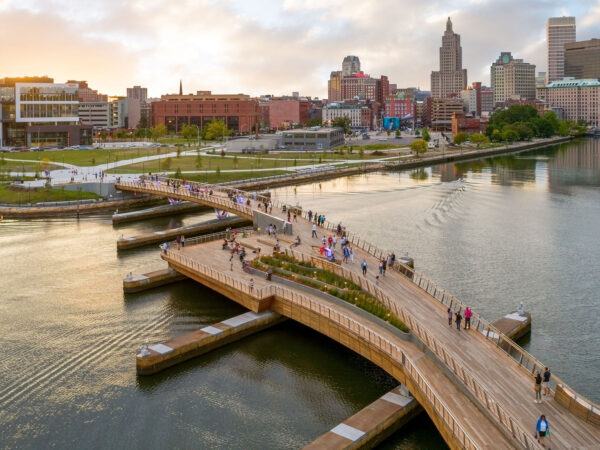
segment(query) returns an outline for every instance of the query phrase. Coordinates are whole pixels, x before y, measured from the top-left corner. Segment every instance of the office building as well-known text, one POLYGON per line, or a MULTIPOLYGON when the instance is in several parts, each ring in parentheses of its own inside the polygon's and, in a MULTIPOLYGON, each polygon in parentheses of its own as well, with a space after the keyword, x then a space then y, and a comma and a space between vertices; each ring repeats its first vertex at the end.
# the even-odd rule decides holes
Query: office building
POLYGON ((463 100, 465 111, 473 115, 477 116, 481 116, 482 110, 482 89, 481 82, 473 82, 472 86, 468 86, 466 90, 461 91, 460 96, 463 100))
POLYGON ((0 99, 2 108, 0 118, 1 122, 0 131, 0 146, 69 146, 91 143, 91 127, 80 125, 78 113, 79 102, 78 97, 78 85, 74 83, 61 84, 55 83, 20 82, 18 78, 4 79, 0 85, 0 99))
POLYGON ((316 127, 309 129, 299 129, 284 131, 281 144, 290 150, 307 150, 305 151, 327 150, 344 144, 345 140, 342 128, 327 128, 316 127))
POLYGON ((268 119, 269 127, 275 129, 288 129, 299 124, 306 125, 308 119, 309 101, 305 98, 282 97, 280 98, 271 98, 268 102, 268 119))
POLYGON ((78 111, 79 120, 82 125, 88 125, 93 127, 93 129, 107 129, 111 127, 111 107, 110 103, 106 101, 94 102, 81 102, 80 100, 78 111))
POLYGON ((596 127, 600 126, 600 81, 597 79, 577 79, 570 77, 566 77, 561 80, 556 80, 545 87, 537 89, 537 98, 553 108, 558 108, 562 109, 565 119, 577 120, 584 120, 590 125, 596 127))
POLYGON ((535 81, 536 89, 539 88, 543 87, 546 85, 546 81, 547 73, 545 72, 538 72, 537 76, 535 77, 535 81))
POLYGON ((463 109, 464 107, 462 99, 460 98, 433 98, 431 102, 431 126, 432 130, 441 131, 451 131, 452 125, 452 117, 454 113, 463 113, 463 109))
POLYGON ((164 124, 168 130, 176 133, 180 131, 184 125, 195 125, 201 129, 213 120, 221 120, 225 122, 228 128, 238 133, 250 133, 258 122, 259 104, 258 100, 247 95, 241 94, 213 94, 209 91, 199 91, 195 94, 179 95, 162 95, 160 101, 151 103, 152 125, 164 124))
POLYGON ((510 52, 501 52, 500 57, 491 65, 491 87, 494 92, 494 100, 495 104, 501 103, 508 99, 535 99, 535 65, 526 63, 521 59, 514 59, 510 52))
POLYGON ((481 93, 481 109, 482 115, 488 115, 494 111, 494 93, 492 89, 488 88, 482 88, 481 93))
POLYGON ((575 42, 576 40, 576 22, 575 17, 554 17, 547 20, 547 84, 558 79, 562 79, 564 75, 564 60, 565 44, 575 42))
POLYGON ((332 71, 330 75, 330 79, 328 81, 328 101, 331 102, 341 101, 342 99, 341 85, 342 77, 342 71, 332 71))
POLYGON ((340 102, 328 104, 322 109, 322 120, 323 124, 331 124, 336 118, 343 117, 349 117, 351 122, 350 127, 356 130, 370 130, 373 126, 373 112, 371 108, 365 104, 360 102, 353 103, 347 102, 340 102))
POLYGON ((446 30, 442 38, 442 46, 439 50, 440 70, 431 72, 431 95, 435 98, 445 98, 452 95, 457 95, 467 87, 467 70, 462 68, 462 48, 460 42, 460 35, 453 32, 451 19, 449 17, 446 24, 446 30))
POLYGON ((358 57, 350 55, 345 57, 342 64, 342 77, 350 76, 356 73, 361 73, 360 66, 360 61, 358 57))
POLYGON ((565 77, 572 77, 578 79, 590 79, 594 78, 600 80, 600 39, 592 39, 586 41, 567 43, 564 47, 564 73, 565 77))

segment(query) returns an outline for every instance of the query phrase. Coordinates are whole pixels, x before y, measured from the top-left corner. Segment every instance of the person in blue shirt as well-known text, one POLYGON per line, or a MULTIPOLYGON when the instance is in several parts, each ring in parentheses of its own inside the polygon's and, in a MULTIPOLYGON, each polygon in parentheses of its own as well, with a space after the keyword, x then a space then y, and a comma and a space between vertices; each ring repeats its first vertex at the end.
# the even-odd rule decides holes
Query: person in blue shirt
POLYGON ((546 436, 550 433, 548 421, 546 420, 545 415, 542 414, 538 420, 537 419, 536 428, 536 433, 538 437, 538 443, 540 443, 544 448, 544 440, 546 436))

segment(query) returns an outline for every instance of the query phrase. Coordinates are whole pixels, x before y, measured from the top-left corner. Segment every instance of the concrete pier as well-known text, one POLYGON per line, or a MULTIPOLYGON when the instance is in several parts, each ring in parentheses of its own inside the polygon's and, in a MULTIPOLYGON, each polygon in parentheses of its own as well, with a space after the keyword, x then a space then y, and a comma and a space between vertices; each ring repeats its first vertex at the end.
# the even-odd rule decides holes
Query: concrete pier
POLYGON ((112 219, 113 224, 142 220, 155 217, 171 215, 199 211, 206 208, 204 206, 191 202, 181 202, 183 203, 163 205, 142 210, 132 211, 121 213, 117 212, 113 214, 112 219))
POLYGON ((215 349, 272 326, 284 320, 284 317, 272 311, 264 311, 260 313, 249 312, 200 329, 194 332, 174 338, 162 343, 149 346, 145 356, 140 352, 136 359, 136 367, 138 375, 149 375, 154 374, 167 368, 215 349))
POLYGON ((137 274, 126 277, 123 281, 123 289, 125 293, 134 293, 179 281, 184 280, 186 277, 182 275, 170 268, 164 269, 144 274, 137 274))
POLYGON ((407 394, 402 387, 398 386, 343 422, 322 435, 313 442, 305 447, 305 449, 343 449, 372 448, 388 437, 407 422, 422 412, 422 408, 415 399, 407 394))
POLYGON ((236 216, 232 216, 224 219, 215 219, 203 223, 161 231, 130 237, 122 237, 117 240, 117 250, 123 250, 130 249, 173 240, 179 235, 183 235, 187 238, 199 235, 212 233, 224 230, 229 227, 238 227, 252 224, 248 220, 236 216))
POLYGON ((508 337, 515 341, 528 334, 531 332, 531 316, 529 312, 523 312, 523 315, 519 315, 516 311, 514 311, 495 321, 492 325, 498 329, 508 337))

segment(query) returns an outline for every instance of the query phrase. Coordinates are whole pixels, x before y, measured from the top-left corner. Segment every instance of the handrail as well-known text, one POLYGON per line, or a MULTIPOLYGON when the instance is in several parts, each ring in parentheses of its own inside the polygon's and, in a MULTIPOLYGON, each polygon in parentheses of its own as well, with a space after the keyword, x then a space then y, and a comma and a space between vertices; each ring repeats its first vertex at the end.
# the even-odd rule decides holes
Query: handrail
POLYGON ((289 289, 272 284, 258 289, 251 289, 249 285, 226 274, 208 267, 177 251, 167 250, 165 257, 187 266, 200 273, 261 300, 274 296, 278 296, 304 308, 317 312, 342 326, 349 332, 362 339, 367 341, 376 346, 390 357, 403 365, 407 373, 414 381, 422 393, 465 449, 475 449, 479 448, 445 403, 436 392, 419 370, 399 347, 372 329, 342 313, 334 309, 315 301, 304 295, 289 289))
MULTIPOLYGON (((227 208, 248 214, 252 217, 252 208, 229 200, 229 196, 240 194, 250 196, 248 192, 223 186, 187 181, 183 185, 182 180, 165 177, 155 177, 155 181, 150 181, 143 176, 136 182, 121 181, 117 183, 134 188, 143 186, 146 190, 177 194, 181 196, 186 195, 191 198, 202 198, 206 201, 215 203, 227 208), (227 196, 227 200, 215 194, 220 193, 227 196), (208 195, 211 190, 214 195, 208 195)), ((472 318, 473 325, 485 338, 499 346, 506 343, 510 348, 507 353, 518 365, 533 374, 537 371, 543 371, 546 366, 540 362, 501 331, 479 315, 474 312, 472 318)), ((412 275, 408 277, 414 284, 425 291, 442 304, 454 310, 464 308, 464 304, 418 272, 406 265, 399 262, 391 268, 405 275, 406 272, 412 275)), ((346 236, 351 243, 378 259, 383 259, 387 257, 387 252, 352 233, 346 231, 346 236)), ((551 381, 552 388, 559 385, 583 406, 592 412, 600 410, 600 407, 583 396, 579 395, 560 378, 553 374, 551 381)), ((256 198, 261 201, 269 202, 279 209, 283 204, 275 199, 271 199, 257 194, 256 198)), ((337 230, 337 225, 325 220, 322 227, 333 231, 337 230)), ((301 210, 300 215, 308 220, 308 212, 301 210)))
POLYGON ((426 331, 403 308, 398 306, 379 286, 367 279, 341 266, 316 258, 293 249, 286 249, 284 252, 303 262, 308 261, 325 266, 338 275, 349 279, 378 299, 387 309, 391 311, 410 328, 431 351, 458 377, 465 386, 480 402, 482 406, 496 418, 501 426, 511 435, 527 448, 535 447, 536 442, 524 428, 506 412, 492 396, 488 394, 483 385, 474 375, 444 349, 444 345, 426 331))

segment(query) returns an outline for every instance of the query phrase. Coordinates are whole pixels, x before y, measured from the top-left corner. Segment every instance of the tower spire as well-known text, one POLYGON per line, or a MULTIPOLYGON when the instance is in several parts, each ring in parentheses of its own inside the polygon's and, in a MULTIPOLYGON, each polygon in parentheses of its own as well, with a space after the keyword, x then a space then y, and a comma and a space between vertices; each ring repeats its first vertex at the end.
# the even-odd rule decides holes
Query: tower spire
POLYGON ((446 31, 452 31, 452 23, 450 18, 449 16, 447 20, 446 31))
POLYGON ((183 95, 182 86, 182 80, 180 79, 179 95, 183 95))

